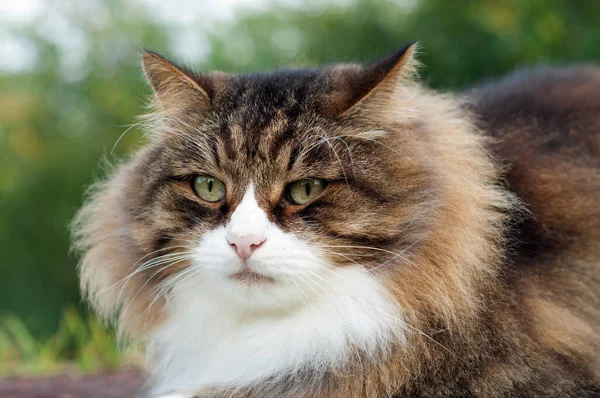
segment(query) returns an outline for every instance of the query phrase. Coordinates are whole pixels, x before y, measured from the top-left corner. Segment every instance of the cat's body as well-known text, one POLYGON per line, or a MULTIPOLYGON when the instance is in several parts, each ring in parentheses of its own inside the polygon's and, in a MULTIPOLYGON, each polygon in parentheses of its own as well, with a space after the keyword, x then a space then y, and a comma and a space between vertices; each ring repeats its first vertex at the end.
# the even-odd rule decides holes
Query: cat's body
POLYGON ((75 224, 79 247, 85 252, 81 267, 82 283, 97 310, 107 318, 119 312, 122 331, 148 341, 153 395, 212 397, 600 397, 600 94, 600 68, 591 67, 538 71, 478 89, 459 98, 430 92, 411 81, 412 47, 368 68, 349 66, 238 77, 221 74, 198 76, 177 68, 155 54, 145 54, 145 71, 158 97, 151 129, 155 139, 94 192, 75 224), (216 177, 225 188, 217 201, 200 199, 217 192, 189 182, 192 175, 216 177), (303 182, 302 191, 294 191, 297 181, 303 182))

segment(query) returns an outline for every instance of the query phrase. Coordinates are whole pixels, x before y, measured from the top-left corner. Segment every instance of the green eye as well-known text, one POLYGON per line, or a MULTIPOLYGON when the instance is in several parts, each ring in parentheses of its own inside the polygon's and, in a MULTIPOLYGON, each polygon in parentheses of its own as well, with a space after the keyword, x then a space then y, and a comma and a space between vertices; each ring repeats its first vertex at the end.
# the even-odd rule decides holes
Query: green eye
POLYGON ((199 175, 193 178, 192 187, 197 196, 203 200, 210 202, 217 202, 222 200, 225 196, 226 191, 225 186, 221 181, 213 177, 204 175, 199 175))
POLYGON ((286 190, 288 198, 290 201, 297 205, 302 205, 311 201, 321 194, 325 187, 325 181, 320 179, 306 179, 293 182, 288 185, 286 190))

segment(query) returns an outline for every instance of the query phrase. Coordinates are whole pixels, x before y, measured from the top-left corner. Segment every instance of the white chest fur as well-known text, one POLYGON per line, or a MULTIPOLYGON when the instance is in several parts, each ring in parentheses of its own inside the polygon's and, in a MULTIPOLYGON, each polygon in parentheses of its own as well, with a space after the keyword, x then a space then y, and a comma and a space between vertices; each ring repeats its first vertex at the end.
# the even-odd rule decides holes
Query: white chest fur
POLYGON ((400 312, 390 302, 379 282, 365 270, 357 267, 331 270, 318 277, 321 282, 306 288, 304 297, 298 306, 270 312, 256 312, 243 307, 218 293, 220 283, 208 280, 200 284, 184 283, 175 287, 169 304, 170 320, 153 338, 149 347, 149 357, 156 375, 154 392, 161 395, 171 391, 198 391, 209 385, 244 386, 268 377, 276 377, 303 367, 319 371, 334 368, 343 364, 350 354, 358 350, 367 357, 379 358, 385 354, 391 343, 404 341, 404 328, 400 312))

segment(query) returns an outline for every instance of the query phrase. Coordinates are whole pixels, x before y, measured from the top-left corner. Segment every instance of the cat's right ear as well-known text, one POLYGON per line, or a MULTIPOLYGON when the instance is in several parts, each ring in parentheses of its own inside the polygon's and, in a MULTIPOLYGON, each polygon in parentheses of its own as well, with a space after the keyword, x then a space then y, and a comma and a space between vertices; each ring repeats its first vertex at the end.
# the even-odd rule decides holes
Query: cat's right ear
POLYGON ((191 106, 196 107, 209 107, 215 90, 214 84, 208 76, 197 75, 186 69, 178 66, 156 53, 152 52, 144 52, 142 58, 142 64, 144 73, 154 92, 157 104, 163 111, 181 111, 191 106))

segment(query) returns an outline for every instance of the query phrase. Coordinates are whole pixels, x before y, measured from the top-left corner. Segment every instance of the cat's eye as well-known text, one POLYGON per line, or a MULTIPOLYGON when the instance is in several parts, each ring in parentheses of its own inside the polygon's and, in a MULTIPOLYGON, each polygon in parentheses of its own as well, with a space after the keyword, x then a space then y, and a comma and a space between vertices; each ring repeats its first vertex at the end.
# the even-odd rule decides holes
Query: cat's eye
POLYGON ((226 193, 225 186, 221 181, 213 177, 205 175, 199 175, 194 177, 192 181, 192 187, 197 196, 201 199, 208 202, 216 202, 220 201, 224 198, 226 193))
POLYGON ((326 182, 320 179, 303 179, 290 183, 286 188, 288 200, 297 205, 303 205, 313 200, 324 191, 326 182))

